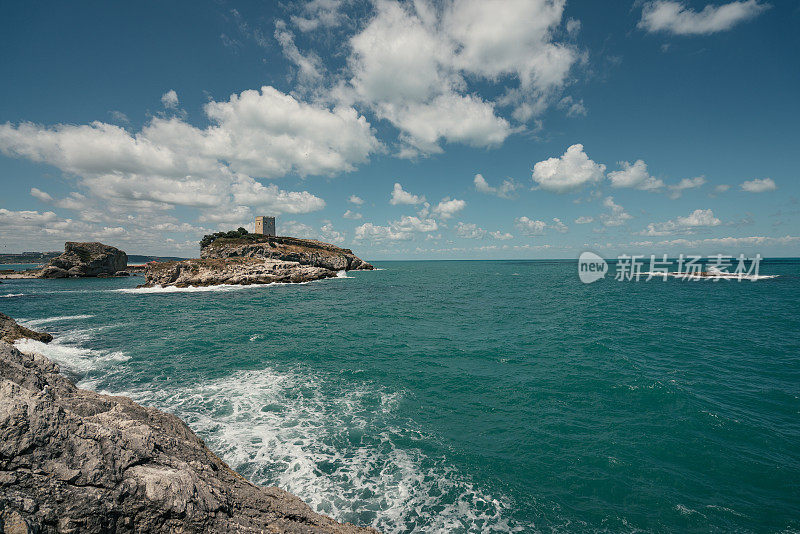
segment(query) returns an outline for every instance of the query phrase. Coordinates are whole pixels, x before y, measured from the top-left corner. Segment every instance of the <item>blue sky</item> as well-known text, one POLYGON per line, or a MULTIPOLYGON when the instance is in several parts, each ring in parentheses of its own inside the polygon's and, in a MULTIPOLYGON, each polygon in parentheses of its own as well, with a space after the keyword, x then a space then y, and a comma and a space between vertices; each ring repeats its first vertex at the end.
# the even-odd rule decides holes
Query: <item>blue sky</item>
POLYGON ((62 3, 3 3, 0 19, 0 252, 61 249, 65 240, 99 240, 133 252, 193 256, 203 233, 253 224, 255 214, 277 215, 280 234, 317 238, 351 248, 366 259, 571 258, 588 249, 610 258, 621 253, 800 255, 800 189, 797 178, 800 105, 800 7, 797 2, 734 1, 583 2, 546 0, 374 2, 330 0, 291 3, 219 2, 62 3))

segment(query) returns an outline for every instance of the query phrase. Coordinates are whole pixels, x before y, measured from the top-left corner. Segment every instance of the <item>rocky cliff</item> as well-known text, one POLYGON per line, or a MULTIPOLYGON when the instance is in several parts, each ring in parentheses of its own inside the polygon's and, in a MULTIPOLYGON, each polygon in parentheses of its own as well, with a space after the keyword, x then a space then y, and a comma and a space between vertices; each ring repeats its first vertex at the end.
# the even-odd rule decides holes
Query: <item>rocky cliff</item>
POLYGON ((315 513, 297 497, 277 488, 260 487, 249 483, 206 448, 203 442, 177 417, 142 406, 125 397, 103 395, 80 389, 58 372, 58 367, 44 356, 23 354, 11 345, 0 341, 0 532, 11 533, 151 533, 238 532, 341 533, 372 532, 315 513))
POLYGON ((251 235, 238 239, 224 238, 219 238, 202 248, 201 258, 237 258, 241 257, 271 259, 297 262, 301 264, 325 268, 333 271, 350 270, 372 270, 373 266, 354 255, 350 249, 345 249, 320 241, 300 239, 289 237, 259 236, 251 235))
POLYGON ((114 247, 97 242, 66 242, 64 253, 50 261, 48 265, 41 270, 38 276, 44 278, 93 277, 106 275, 110 276, 125 271, 127 264, 127 257, 126 253, 114 247))
POLYGON ((39 333, 24 327, 18 324, 10 317, 4 314, 0 313, 0 341, 4 341, 8 343, 12 343, 19 339, 28 338, 43 342, 48 343, 53 339, 52 335, 45 333, 39 333))
POLYGON ((148 264, 145 270, 146 283, 138 287, 169 286, 183 287, 196 286, 207 286, 225 284, 243 285, 276 283, 297 283, 335 277, 338 272, 328 269, 285 261, 245 257, 223 259, 207 258, 148 264))

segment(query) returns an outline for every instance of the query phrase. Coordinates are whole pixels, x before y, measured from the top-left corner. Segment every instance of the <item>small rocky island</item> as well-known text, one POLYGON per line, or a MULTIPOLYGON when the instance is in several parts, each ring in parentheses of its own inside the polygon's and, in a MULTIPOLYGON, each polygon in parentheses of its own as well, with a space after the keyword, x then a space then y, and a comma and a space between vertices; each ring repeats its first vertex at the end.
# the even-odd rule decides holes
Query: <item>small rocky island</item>
POLYGON ((89 277, 108 276, 122 276, 127 274, 127 257, 126 253, 114 247, 97 242, 65 242, 65 253, 53 259, 39 272, 38 277, 43 278, 89 277))
POLYGON ((367 533, 375 530, 340 523, 314 512, 298 498, 278 488, 256 486, 228 467, 178 417, 136 404, 128 397, 104 395, 81 389, 59 373, 59 367, 43 355, 22 353, 6 341, 28 336, 47 343, 50 336, 26 329, 6 316, 0 315, 0 416, 0 532, 9 533, 193 533, 257 533, 268 532, 303 533, 367 533))
POLYGON ((321 241, 247 233, 244 228, 234 231, 205 236, 201 243, 201 258, 148 264, 145 272, 146 282, 141 287, 170 286, 183 287, 228 284, 241 285, 277 283, 296 283, 335 277, 339 271, 358 270, 372 270, 373 266, 354 255, 350 249, 344 249, 321 241))

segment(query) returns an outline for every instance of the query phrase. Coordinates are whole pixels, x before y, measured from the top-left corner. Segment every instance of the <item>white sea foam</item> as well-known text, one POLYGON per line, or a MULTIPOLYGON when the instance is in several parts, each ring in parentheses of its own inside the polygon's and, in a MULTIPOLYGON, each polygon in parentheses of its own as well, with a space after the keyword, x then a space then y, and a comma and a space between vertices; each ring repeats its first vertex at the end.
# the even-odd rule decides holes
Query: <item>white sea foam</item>
POLYGON ((346 270, 341 270, 337 272, 337 278, 353 278, 350 276, 348 276, 348 274, 346 270))
POLYGON ((747 275, 745 274, 739 275, 731 273, 724 273, 712 274, 705 276, 684 273, 672 272, 640 272, 641 277, 663 278, 670 277, 691 280, 691 281, 700 280, 739 280, 752 281, 777 278, 781 275, 747 275))
POLYGON ((180 293, 211 292, 226 292, 250 289, 255 289, 274 288, 309 284, 309 281, 294 283, 281 283, 275 282, 267 284, 251 284, 247 285, 233 284, 224 284, 208 286, 192 286, 186 287, 164 286, 160 286, 136 288, 124 288, 112 290, 113 291, 132 294, 157 294, 180 293))
POLYGON ((18 297, 25 296, 25 294, 23 293, 9 293, 11 294, 0 295, 0 298, 5 298, 18 297))
POLYGON ((15 347, 24 352, 36 352, 44 355, 60 365, 74 372, 83 373, 98 367, 102 367, 111 364, 127 361, 129 356, 119 351, 101 351, 70 344, 63 344, 63 337, 59 336, 52 342, 47 344, 29 339, 23 339, 15 342, 15 347))
POLYGON ((92 318, 95 317, 92 315, 75 315, 71 316, 57 316, 46 318, 40 319, 24 320, 25 324, 29 326, 39 326, 39 325, 57 322, 62 322, 92 318))
POLYGON ((304 372, 280 372, 264 369, 256 371, 241 371, 224 378, 179 388, 122 392, 140 402, 172 412, 182 418, 205 439, 209 446, 232 466, 256 483, 277 485, 301 497, 316 510, 341 520, 368 523, 385 532, 428 531, 514 531, 508 517, 510 509, 504 498, 487 495, 459 473, 443 459, 430 457, 421 450, 407 445, 408 441, 423 440, 423 436, 410 430, 406 423, 392 424, 394 411, 402 394, 367 388, 342 389, 339 383, 326 383, 304 372), (405 444, 402 448, 396 444, 400 436, 405 444))

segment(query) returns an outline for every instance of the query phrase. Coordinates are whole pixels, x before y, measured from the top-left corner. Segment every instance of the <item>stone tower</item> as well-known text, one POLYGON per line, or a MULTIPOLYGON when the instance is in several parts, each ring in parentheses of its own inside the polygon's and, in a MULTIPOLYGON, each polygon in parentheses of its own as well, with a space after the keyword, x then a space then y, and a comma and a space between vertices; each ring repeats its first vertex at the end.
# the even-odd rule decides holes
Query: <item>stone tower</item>
POLYGON ((269 236, 276 236, 275 223, 275 217, 271 216, 257 216, 255 219, 255 234, 259 234, 269 236))

